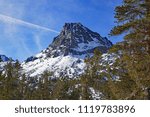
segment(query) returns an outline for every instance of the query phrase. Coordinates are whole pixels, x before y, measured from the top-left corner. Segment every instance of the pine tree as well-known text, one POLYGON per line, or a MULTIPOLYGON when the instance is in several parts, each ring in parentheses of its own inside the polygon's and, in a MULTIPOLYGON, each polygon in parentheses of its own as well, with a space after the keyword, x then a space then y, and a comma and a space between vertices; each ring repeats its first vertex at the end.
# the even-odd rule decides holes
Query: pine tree
POLYGON ((123 0, 123 5, 116 7, 115 12, 116 10, 115 18, 117 19, 117 23, 118 25, 112 29, 111 34, 112 35, 116 35, 125 34, 124 38, 124 42, 122 42, 121 50, 122 54, 121 61, 123 61, 124 68, 126 69, 128 76, 129 79, 135 83, 135 88, 133 88, 132 92, 127 95, 126 99, 147 99, 149 94, 148 93, 147 89, 149 89, 150 85, 150 2, 147 0, 123 0))
POLYGON ((0 99, 7 99, 5 98, 5 94, 4 90, 5 86, 4 87, 5 83, 5 77, 2 73, 2 71, 0 71, 0 93, 1 91, 0 95, 0 99))
POLYGON ((52 95, 52 99, 59 100, 63 99, 64 100, 68 98, 67 94, 68 88, 69 90, 69 85, 67 79, 60 78, 59 80, 58 78, 51 93, 52 95))
POLYGON ((49 71, 43 71, 45 72, 41 75, 41 79, 40 77, 38 83, 37 81, 37 86, 36 87, 38 88, 34 90, 36 90, 35 93, 35 97, 38 99, 46 100, 51 99, 51 93, 50 95, 51 89, 51 84, 52 86, 50 78, 51 74, 52 73, 47 72, 49 71))
POLYGON ((22 74, 20 79, 18 80, 19 84, 18 89, 18 93, 19 99, 21 99, 25 100, 26 98, 27 86, 28 88, 27 83, 27 78, 25 74, 22 74))
POLYGON ((12 62, 10 62, 5 66, 5 70, 3 71, 5 71, 5 75, 6 75, 4 79, 5 80, 4 83, 4 91, 5 95, 4 93, 6 99, 16 99, 17 98, 16 94, 17 90, 17 84, 18 86, 17 81, 18 79, 12 74, 14 73, 13 70, 14 69, 13 66, 12 62))
POLYGON ((102 80, 99 74, 100 74, 101 65, 100 64, 100 59, 102 54, 99 49, 95 49, 94 52, 94 54, 91 58, 90 56, 85 59, 86 67, 85 73, 81 76, 81 98, 84 100, 88 100, 92 99, 92 93, 90 89, 93 88, 96 90, 99 90, 100 92, 101 80, 102 80))
POLYGON ((79 79, 74 79, 76 80, 71 79, 73 80, 70 80, 70 89, 69 87, 70 92, 68 96, 68 99, 71 100, 79 100, 80 98, 81 92, 80 88, 81 89, 80 85, 78 84, 80 83, 79 79))

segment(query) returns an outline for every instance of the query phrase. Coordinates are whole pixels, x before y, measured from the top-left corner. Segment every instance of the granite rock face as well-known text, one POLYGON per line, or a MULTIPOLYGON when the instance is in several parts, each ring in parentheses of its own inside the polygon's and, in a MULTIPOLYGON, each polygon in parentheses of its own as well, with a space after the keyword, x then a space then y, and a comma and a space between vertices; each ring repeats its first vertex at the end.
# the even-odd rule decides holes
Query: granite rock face
POLYGON ((48 48, 44 51, 43 52, 47 53, 47 56, 50 57, 56 57, 62 55, 66 56, 69 55, 81 55, 86 54, 93 53, 94 49, 98 48, 101 52, 105 53, 112 45, 112 43, 105 37, 101 37, 100 34, 97 33, 92 31, 86 27, 85 27, 80 23, 65 23, 62 30, 58 36, 54 38, 52 44, 50 44, 48 48))

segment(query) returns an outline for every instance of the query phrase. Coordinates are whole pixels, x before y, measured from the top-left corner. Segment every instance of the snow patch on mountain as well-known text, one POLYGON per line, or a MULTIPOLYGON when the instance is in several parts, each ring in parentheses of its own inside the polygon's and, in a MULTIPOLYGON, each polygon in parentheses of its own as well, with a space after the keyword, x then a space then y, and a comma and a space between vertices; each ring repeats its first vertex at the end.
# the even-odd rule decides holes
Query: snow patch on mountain
POLYGON ((34 76, 41 74, 45 71, 49 71, 53 72, 55 77, 67 76, 71 78, 71 77, 76 76, 77 76, 83 73, 85 65, 85 64, 82 59, 81 59, 74 57, 67 55, 69 56, 59 56, 59 57, 43 59, 43 58, 32 61, 31 61, 27 63, 24 62, 22 65, 24 69, 24 72, 28 74, 30 74, 31 77, 34 76))
POLYGON ((0 71, 3 71, 5 66, 6 66, 9 61, 13 61, 14 63, 14 60, 10 58, 8 58, 8 57, 4 55, 0 55, 0 71))
POLYGON ((111 64, 112 66, 114 62, 115 64, 116 58, 117 60, 120 56, 114 53, 108 54, 110 53, 104 53, 102 56, 100 63, 100 65, 106 66, 107 65, 111 66, 111 64))
POLYGON ((95 48, 99 46, 105 46, 101 44, 97 39, 92 39, 94 40, 86 43, 80 43, 79 42, 78 47, 74 48, 73 50, 81 52, 83 51, 87 51, 87 50, 95 48))
POLYGON ((0 70, 1 72, 4 68, 4 66, 8 63, 6 62, 0 62, 0 70))

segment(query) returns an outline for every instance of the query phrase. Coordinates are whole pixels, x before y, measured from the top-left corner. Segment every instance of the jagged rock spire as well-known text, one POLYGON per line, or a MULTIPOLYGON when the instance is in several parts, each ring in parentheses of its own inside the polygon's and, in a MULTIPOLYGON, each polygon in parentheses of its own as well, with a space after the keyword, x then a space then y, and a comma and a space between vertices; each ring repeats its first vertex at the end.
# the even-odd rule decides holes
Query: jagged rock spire
POLYGON ((54 38, 53 42, 49 46, 45 51, 49 57, 56 57, 62 55, 70 55, 68 54, 75 55, 79 55, 93 53, 93 52, 95 48, 99 48, 102 52, 107 52, 107 51, 112 45, 112 43, 105 37, 101 37, 100 34, 97 33, 92 31, 86 27, 84 26, 80 23, 65 23, 62 30, 58 36, 54 38))

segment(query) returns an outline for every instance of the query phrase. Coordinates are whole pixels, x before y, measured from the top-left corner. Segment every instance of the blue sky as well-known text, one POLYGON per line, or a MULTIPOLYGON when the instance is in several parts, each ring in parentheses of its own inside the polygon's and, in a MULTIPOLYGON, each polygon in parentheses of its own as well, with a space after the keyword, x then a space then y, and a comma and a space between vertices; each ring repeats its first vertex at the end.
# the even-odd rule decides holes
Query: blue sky
POLYGON ((65 22, 80 22, 87 27, 96 32, 100 33, 101 36, 105 36, 109 38, 113 43, 123 40, 121 37, 109 37, 108 35, 110 31, 115 24, 114 13, 114 8, 121 3, 122 0, 0 0, 0 54, 4 54, 15 59, 24 60, 28 57, 37 53, 46 48, 52 41, 54 37, 59 34, 56 32, 60 32, 65 22), (46 27, 55 31, 49 31, 43 28, 46 27))

